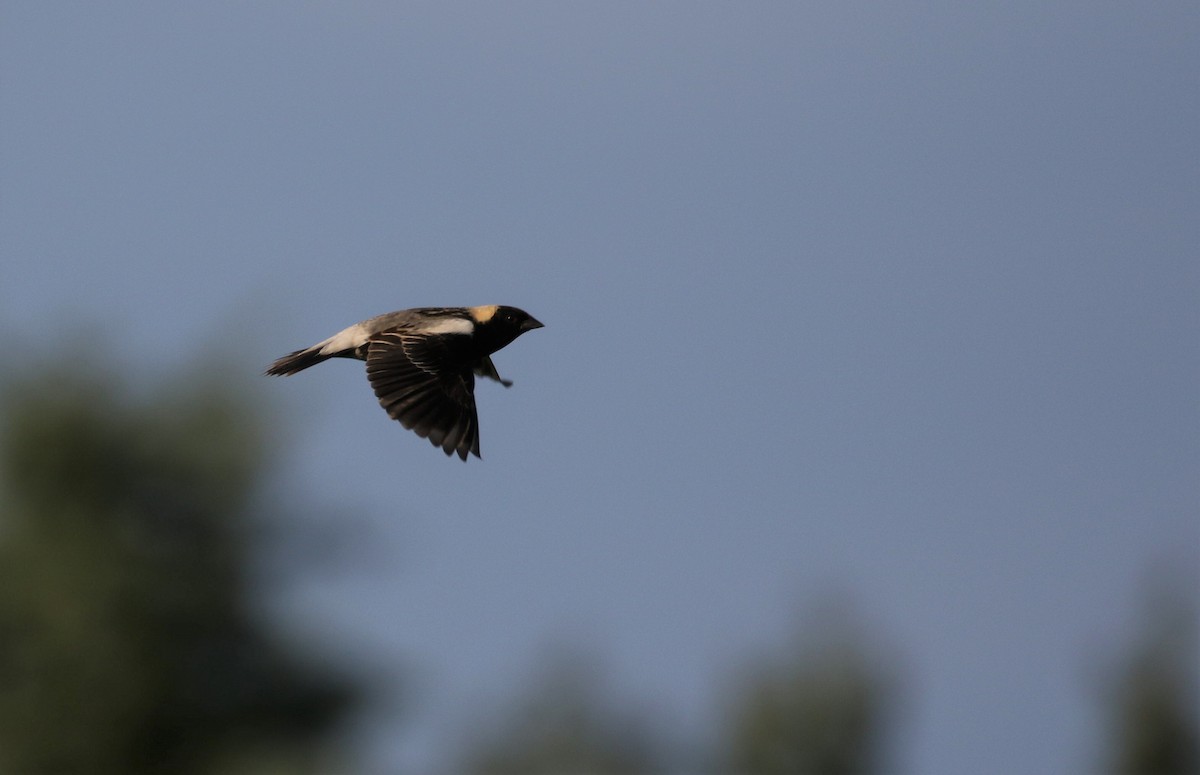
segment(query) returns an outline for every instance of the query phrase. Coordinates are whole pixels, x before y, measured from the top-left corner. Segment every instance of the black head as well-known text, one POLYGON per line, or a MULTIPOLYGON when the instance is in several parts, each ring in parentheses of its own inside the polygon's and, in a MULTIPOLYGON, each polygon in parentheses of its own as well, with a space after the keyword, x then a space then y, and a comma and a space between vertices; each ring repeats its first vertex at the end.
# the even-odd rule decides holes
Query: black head
POLYGON ((469 312, 476 323, 476 339, 486 342, 491 353, 508 344, 525 332, 543 327, 543 324, 522 310, 511 306, 493 305, 469 308, 469 312))

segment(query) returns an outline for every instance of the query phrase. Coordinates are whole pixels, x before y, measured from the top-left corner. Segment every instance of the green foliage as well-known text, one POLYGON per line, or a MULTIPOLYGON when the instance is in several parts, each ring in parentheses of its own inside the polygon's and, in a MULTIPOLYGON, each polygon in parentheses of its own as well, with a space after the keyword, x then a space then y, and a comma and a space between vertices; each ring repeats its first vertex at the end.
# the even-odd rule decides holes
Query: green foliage
POLYGON ((1151 602, 1149 616, 1139 641, 1125 659, 1116 676, 1112 704, 1112 746, 1109 769, 1118 775, 1200 775, 1200 715, 1197 708, 1197 655, 1196 608, 1188 602, 1188 596, 1176 596, 1163 589, 1151 602))
POLYGON ((506 712, 498 716, 500 723, 491 736, 476 742, 465 758, 460 771, 482 775, 561 775, 565 773, 591 773, 611 775, 658 772, 642 725, 634 718, 608 709, 598 687, 596 671, 578 657, 559 655, 538 682, 506 712))
POLYGON ((887 771, 881 760, 892 681, 865 648, 862 635, 845 626, 840 610, 817 620, 819 637, 797 642, 776 659, 755 662, 751 672, 736 683, 727 724, 717 731, 716 745, 697 741, 690 751, 653 737, 669 719, 648 719, 608 705, 594 664, 576 655, 550 661, 541 676, 506 708, 493 715, 501 722, 474 734, 467 741, 468 753, 455 771, 485 775, 522 775, 526 773, 575 773, 730 772, 743 774, 854 775, 887 771))
POLYGON ((272 639, 252 612, 253 584, 249 577, 256 491, 266 460, 259 429, 248 407, 228 390, 210 386, 171 388, 164 399, 138 400, 117 383, 54 370, 9 387, 0 403, 3 437, 0 441, 0 756, 0 772, 249 772, 286 762, 291 772, 314 760, 321 740, 351 705, 355 690, 346 680, 307 665, 272 639))
POLYGON ((818 621, 820 636, 811 643, 798 643, 780 658, 762 663, 740 687, 732 709, 727 767, 730 771, 749 774, 786 773, 805 775, 862 775, 883 770, 880 760, 884 726, 884 714, 890 683, 863 650, 861 636, 852 635, 838 621, 818 621))

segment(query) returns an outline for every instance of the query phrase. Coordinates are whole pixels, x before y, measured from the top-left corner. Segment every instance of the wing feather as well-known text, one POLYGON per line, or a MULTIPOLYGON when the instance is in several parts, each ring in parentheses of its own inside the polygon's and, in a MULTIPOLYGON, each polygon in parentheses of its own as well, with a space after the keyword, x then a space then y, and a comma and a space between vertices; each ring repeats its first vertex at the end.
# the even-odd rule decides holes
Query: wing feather
POLYGON ((457 453, 464 461, 470 453, 479 456, 478 424, 474 397, 474 375, 456 345, 455 336, 437 335, 417 335, 401 331, 386 331, 372 336, 368 344, 367 359, 367 377, 380 403, 391 417, 444 451, 448 455, 457 453))

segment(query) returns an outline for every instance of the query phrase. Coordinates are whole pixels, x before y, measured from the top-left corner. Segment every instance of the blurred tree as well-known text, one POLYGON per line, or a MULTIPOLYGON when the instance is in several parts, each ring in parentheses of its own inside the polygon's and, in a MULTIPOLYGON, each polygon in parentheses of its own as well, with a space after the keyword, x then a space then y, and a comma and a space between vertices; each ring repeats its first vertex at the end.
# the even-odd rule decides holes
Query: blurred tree
POLYGON ((323 743, 358 695, 349 678, 307 663, 272 639, 253 611, 252 546, 256 519, 254 497, 266 459, 262 436, 249 408, 226 388, 192 383, 167 387, 164 399, 138 399, 114 381, 74 374, 96 372, 71 361, 71 371, 53 369, 7 386, 0 404, 0 771, 26 773, 201 773, 299 771, 316 768, 330 751, 323 743))
POLYGON ((735 691, 732 706, 726 767, 729 771, 749 774, 788 773, 803 775, 861 775, 885 770, 881 760, 886 706, 892 682, 866 653, 863 637, 832 611, 817 618, 817 639, 799 641, 781 658, 754 668, 735 691))
POLYGON ((1108 770, 1119 775, 1200 775, 1200 716, 1198 712, 1197 637, 1197 608, 1187 595, 1173 593, 1171 584, 1162 584, 1150 595, 1149 614, 1140 639, 1118 669, 1111 687, 1111 745, 1108 770))
POLYGON ((571 773, 593 773, 607 775, 658 772, 644 726, 635 719, 607 708, 599 688, 597 671, 589 661, 577 655, 562 653, 550 660, 545 672, 528 693, 497 717, 501 722, 478 740, 470 743, 458 771, 483 775, 561 775, 571 773))

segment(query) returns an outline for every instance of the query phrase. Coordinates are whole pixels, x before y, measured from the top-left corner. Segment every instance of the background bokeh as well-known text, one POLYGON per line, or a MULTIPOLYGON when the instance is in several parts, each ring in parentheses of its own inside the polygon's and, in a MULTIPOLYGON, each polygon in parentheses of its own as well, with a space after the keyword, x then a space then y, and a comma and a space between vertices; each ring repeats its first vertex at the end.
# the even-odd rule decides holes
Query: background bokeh
MULTIPOLYGON (((7 353, 8 514, 30 503, 21 466, 40 459, 71 490, 75 469, 25 450, 74 448, 70 432, 14 436, 12 418, 38 416, 22 398, 57 384, 73 407, 102 380, 116 405, 157 417, 196 384, 219 384, 254 422, 231 448, 262 445, 238 513, 270 514, 242 579, 258 627, 333 671, 317 735, 337 727, 338 754, 360 771, 520 770, 520 742, 561 721, 602 752, 588 761, 610 769, 764 767, 741 741, 834 720, 881 743, 868 766, 913 773, 1087 772, 1112 761, 1139 654, 1170 653, 1166 705, 1195 713, 1194 604, 1200 546, 1200 98, 1200 12, 1194 4, 358 3, 1 3, 0 8, 0 327, 7 353), (336 362, 285 380, 257 377, 271 360, 373 314, 415 305, 516 304, 546 323, 495 358, 515 387, 479 386, 483 460, 459 464, 385 418, 356 363, 336 362)), ((157 434, 155 421, 131 420, 111 433, 157 434)))

